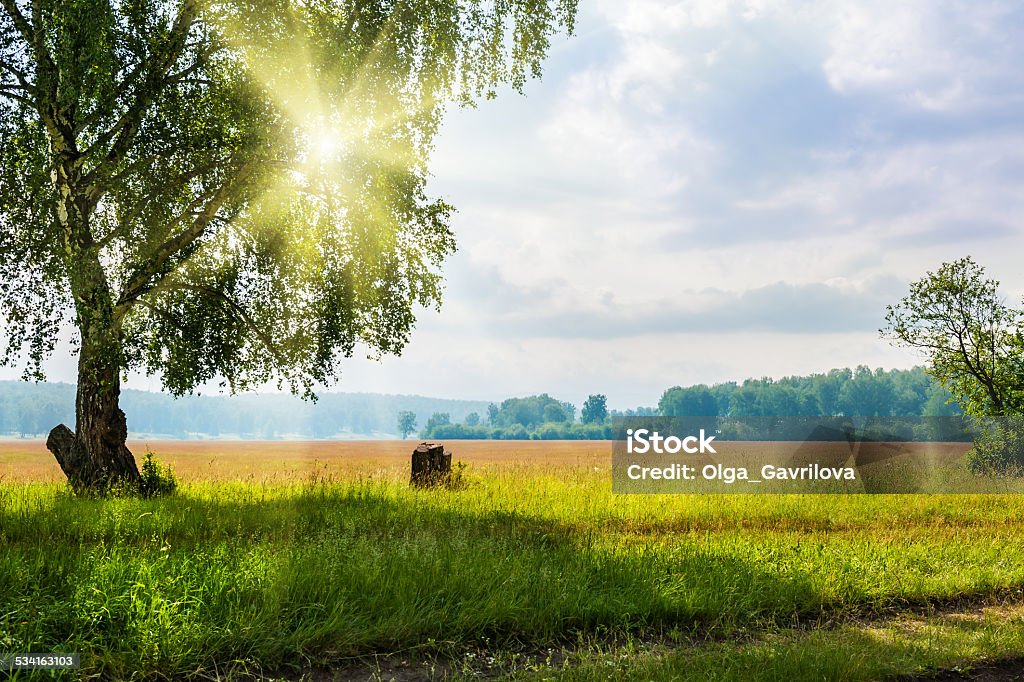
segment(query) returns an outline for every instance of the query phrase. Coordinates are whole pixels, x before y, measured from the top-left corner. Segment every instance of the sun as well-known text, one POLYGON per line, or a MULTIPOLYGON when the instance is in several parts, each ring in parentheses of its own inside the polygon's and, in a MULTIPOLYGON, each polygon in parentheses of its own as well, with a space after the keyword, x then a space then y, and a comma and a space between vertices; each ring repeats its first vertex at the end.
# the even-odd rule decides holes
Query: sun
POLYGON ((336 161, 343 151, 344 145, 342 136, 334 127, 326 125, 317 125, 308 129, 307 136, 309 147, 309 155, 312 160, 320 162, 336 161))

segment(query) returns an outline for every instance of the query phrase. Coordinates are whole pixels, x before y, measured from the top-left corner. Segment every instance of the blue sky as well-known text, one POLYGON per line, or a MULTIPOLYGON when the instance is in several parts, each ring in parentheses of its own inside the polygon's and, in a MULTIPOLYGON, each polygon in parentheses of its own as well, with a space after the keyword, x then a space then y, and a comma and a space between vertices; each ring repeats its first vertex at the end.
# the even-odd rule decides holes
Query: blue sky
MULTIPOLYGON (((672 385, 813 372, 852 364, 906 368, 920 359, 877 338, 886 305, 904 295, 908 282, 947 260, 970 254, 1002 282, 1007 297, 1018 302, 1024 292, 1024 211, 1024 6, 1014 2, 853 2, 582 0, 576 36, 554 44, 542 81, 529 83, 525 98, 508 92, 475 109, 451 111, 437 145, 431 189, 460 208, 453 222, 461 250, 447 265, 447 294, 441 313, 425 311, 403 357, 347 363, 338 389, 492 399, 545 391, 580 404, 588 393, 605 392, 614 408, 656 403, 662 390, 672 385)), ((53 378, 70 380, 72 364, 57 358, 51 365, 53 378)), ((134 377, 128 385, 157 388, 155 381, 134 377)))

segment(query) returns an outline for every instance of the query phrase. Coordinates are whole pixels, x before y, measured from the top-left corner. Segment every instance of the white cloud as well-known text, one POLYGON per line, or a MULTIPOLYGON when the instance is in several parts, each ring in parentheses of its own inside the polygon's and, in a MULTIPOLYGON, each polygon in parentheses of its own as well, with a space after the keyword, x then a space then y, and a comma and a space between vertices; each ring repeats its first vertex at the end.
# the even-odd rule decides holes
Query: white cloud
MULTIPOLYGON (((831 87, 840 94, 890 97, 908 107, 940 112, 960 111, 1019 100, 1019 90, 1010 92, 1004 87, 1007 78, 1020 85, 1017 66, 1024 58, 1024 43, 1020 35, 1023 19, 1020 4, 1003 0, 908 0, 896 3, 879 0, 827 0, 811 3, 794 0, 691 0, 682 2, 649 0, 626 3, 607 1, 597 4, 607 23, 618 31, 624 47, 624 65, 637 55, 665 47, 708 68, 720 63, 731 50, 736 56, 764 46, 804 65, 819 69, 831 87), (694 52, 692 46, 707 44, 707 48, 694 52)), ((699 82, 699 72, 689 76, 699 82)), ((757 70, 756 62, 746 65, 757 70)))
POLYGON ((810 173, 784 178, 763 188, 759 193, 739 199, 736 207, 754 213, 801 209, 814 218, 805 225, 807 231, 837 233, 858 232, 880 246, 899 238, 913 237, 920 249, 928 250, 933 244, 944 245, 954 238, 986 248, 983 239, 1010 236, 1021 239, 1024 228, 1015 218, 1024 212, 1024 198, 1018 190, 1024 178, 1024 131, 1010 134, 982 134, 948 140, 899 144, 881 148, 849 149, 844 153, 821 156, 810 173), (974 224, 977 228, 948 231, 951 223, 966 227, 974 224))
POLYGON ((829 40, 830 53, 822 66, 829 82, 840 93, 872 93, 893 96, 911 105, 934 111, 951 111, 979 107, 1006 96, 993 87, 995 81, 1008 78, 1016 80, 1014 63, 1024 57, 1019 38, 1007 33, 1015 29, 1014 5, 1000 2, 971 2, 920 0, 896 3, 873 1, 838 4, 838 20, 829 40))

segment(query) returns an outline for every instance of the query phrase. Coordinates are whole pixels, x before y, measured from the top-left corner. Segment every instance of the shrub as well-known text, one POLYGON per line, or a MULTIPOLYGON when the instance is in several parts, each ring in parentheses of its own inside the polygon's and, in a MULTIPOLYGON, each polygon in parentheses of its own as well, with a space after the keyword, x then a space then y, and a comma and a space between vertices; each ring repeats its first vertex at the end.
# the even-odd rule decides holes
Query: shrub
POLYGON ((176 490, 177 482, 170 465, 161 465, 152 452, 147 450, 140 471, 140 477, 138 492, 142 497, 149 498, 170 495, 176 490))
POLYGON ((467 488, 475 482, 468 471, 468 464, 460 460, 456 460, 452 465, 451 471, 444 482, 444 486, 450 490, 462 490, 467 488))
POLYGON ((982 428, 965 460, 969 470, 975 473, 990 475, 994 474, 1019 476, 1024 474, 1024 417, 986 420, 981 424, 982 428))

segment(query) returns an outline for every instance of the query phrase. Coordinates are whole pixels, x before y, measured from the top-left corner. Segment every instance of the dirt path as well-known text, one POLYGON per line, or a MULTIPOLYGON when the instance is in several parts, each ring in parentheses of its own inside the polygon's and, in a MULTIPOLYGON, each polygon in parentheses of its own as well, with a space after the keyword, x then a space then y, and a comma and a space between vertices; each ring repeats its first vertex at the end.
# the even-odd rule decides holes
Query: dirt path
POLYGON ((961 670, 947 670, 924 676, 903 677, 897 678, 899 682, 947 682, 960 681, 983 682, 1024 682, 1024 658, 1018 658, 994 664, 968 667, 963 665, 961 670))
MULTIPOLYGON (((867 633, 893 632, 906 639, 933 637, 936 627, 966 628, 986 622, 1024 621, 1024 593, 1016 588, 992 595, 951 599, 943 602, 889 610, 871 617, 842 617, 807 619, 782 629, 751 633, 739 639, 697 635, 686 641, 670 641, 662 637, 635 638, 625 648, 612 642, 600 644, 593 650, 571 645, 542 649, 511 651, 474 650, 463 652, 461 656, 433 657, 404 653, 363 658, 329 670, 311 670, 258 680, 283 679, 295 682, 353 682, 374 681, 414 682, 442 680, 526 678, 551 679, 547 673, 567 670, 590 658, 621 659, 627 649, 631 658, 647 660, 661 658, 685 650, 697 651, 706 646, 735 645, 737 651, 754 647, 769 638, 796 643, 821 634, 861 631, 867 633)), ((1000 661, 980 661, 976 664, 965 661, 931 672, 889 678, 891 682, 951 682, 957 680, 977 682, 1024 682, 1024 656, 1000 661)))

